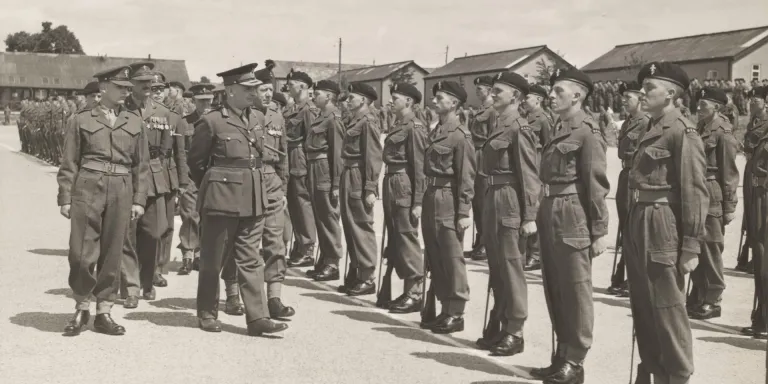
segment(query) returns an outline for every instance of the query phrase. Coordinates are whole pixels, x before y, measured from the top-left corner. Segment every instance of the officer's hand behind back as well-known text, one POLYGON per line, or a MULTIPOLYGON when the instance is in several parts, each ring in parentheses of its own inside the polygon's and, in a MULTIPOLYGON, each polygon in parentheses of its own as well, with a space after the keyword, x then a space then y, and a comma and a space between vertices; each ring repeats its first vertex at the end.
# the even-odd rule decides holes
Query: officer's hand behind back
POLYGON ((536 234, 537 230, 537 227, 536 222, 531 220, 532 221, 524 221, 521 227, 521 235, 524 236, 530 236, 536 234))
POLYGON ((735 217, 735 213, 731 212, 732 213, 726 213, 724 216, 724 224, 726 225, 733 221, 735 217))
POLYGON ((145 212, 144 207, 134 204, 131 209, 131 220, 136 220, 140 218, 144 213, 145 212))
POLYGON ((683 251, 678 261, 678 268, 680 273, 684 275, 689 273, 693 271, 697 267, 699 262, 698 255, 693 253, 683 251))
POLYGON ((65 218, 70 219, 71 204, 65 204, 60 207, 60 214, 65 217, 65 218))
POLYGON ((593 257, 596 257, 604 253, 608 246, 608 235, 603 235, 592 242, 592 249, 593 257))

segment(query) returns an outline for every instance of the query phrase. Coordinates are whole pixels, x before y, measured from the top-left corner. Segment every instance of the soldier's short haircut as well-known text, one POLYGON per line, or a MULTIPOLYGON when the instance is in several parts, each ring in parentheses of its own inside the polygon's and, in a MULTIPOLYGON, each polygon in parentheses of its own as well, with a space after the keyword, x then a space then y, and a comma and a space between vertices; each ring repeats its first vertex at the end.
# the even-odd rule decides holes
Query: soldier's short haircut
POLYGON ((588 92, 587 87, 578 83, 572 81, 566 80, 561 80, 562 84, 566 87, 573 93, 579 93, 579 102, 583 104, 587 96, 588 92))

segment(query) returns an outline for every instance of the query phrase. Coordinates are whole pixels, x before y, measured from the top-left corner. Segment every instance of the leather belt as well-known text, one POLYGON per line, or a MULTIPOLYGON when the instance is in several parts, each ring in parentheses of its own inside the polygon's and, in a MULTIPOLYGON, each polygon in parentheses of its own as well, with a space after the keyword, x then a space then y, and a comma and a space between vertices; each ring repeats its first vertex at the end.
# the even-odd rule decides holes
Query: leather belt
POLYGON ((344 167, 349 168, 356 168, 360 167, 360 164, 362 160, 358 159, 343 159, 343 163, 344 167))
POLYGON ((486 182, 488 186, 505 185, 515 185, 518 181, 516 177, 512 174, 491 174, 486 176, 486 182))
POLYGON ((303 148, 303 142, 288 142, 287 145, 288 149, 301 148, 303 148))
POLYGON ((129 166, 124 165, 115 163, 99 161, 100 160, 86 160, 81 166, 81 168, 86 169, 93 171, 100 172, 108 174, 127 175, 131 173, 129 166))
POLYGON ((543 184, 542 187, 544 197, 552 197, 566 195, 577 194, 578 190, 576 184, 570 183, 568 184, 543 184))
POLYGON ((328 158, 328 154, 324 152, 308 152, 307 155, 307 159, 310 160, 315 160, 326 159, 328 158))
POLYGON ((173 152, 172 149, 163 150, 161 147, 150 147, 149 150, 150 159, 164 158, 171 157, 173 152))
POLYGON ((632 166, 631 161, 629 160, 621 160, 622 168, 623 169, 630 169, 632 166))
POLYGON ((262 158, 244 159, 228 159, 224 158, 222 159, 216 159, 212 162, 214 167, 239 168, 247 168, 254 169, 262 167, 262 158))
POLYGON ((444 188, 448 188, 453 186, 454 178, 450 176, 427 176, 426 183, 427 187, 444 188))
POLYGON ((766 181, 768 181, 768 176, 757 176, 753 175, 752 178, 752 186, 755 187, 761 187, 765 186, 766 181))
POLYGON ((391 174, 406 173, 407 171, 407 165, 405 164, 393 164, 391 165, 387 165, 386 167, 385 174, 391 174))
POLYGON ((718 171, 707 171, 706 174, 706 180, 710 181, 711 180, 716 180, 717 173, 716 172, 718 171))
POLYGON ((660 191, 650 190, 645 190, 631 189, 631 198, 633 202, 640 203, 654 203, 665 204, 676 203, 678 202, 677 197, 671 191, 667 190, 660 191))

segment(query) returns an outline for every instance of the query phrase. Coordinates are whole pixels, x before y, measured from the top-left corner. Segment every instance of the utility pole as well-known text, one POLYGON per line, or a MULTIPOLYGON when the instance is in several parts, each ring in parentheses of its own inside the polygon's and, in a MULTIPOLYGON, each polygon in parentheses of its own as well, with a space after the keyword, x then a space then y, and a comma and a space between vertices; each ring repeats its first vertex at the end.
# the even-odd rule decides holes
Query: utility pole
POLYGON ((342 62, 342 38, 339 38, 339 45, 338 43, 339 48, 339 52, 338 71, 338 82, 339 86, 341 86, 341 82, 342 62))
POLYGON ((445 57, 445 64, 449 63, 448 62, 449 46, 446 46, 445 57))

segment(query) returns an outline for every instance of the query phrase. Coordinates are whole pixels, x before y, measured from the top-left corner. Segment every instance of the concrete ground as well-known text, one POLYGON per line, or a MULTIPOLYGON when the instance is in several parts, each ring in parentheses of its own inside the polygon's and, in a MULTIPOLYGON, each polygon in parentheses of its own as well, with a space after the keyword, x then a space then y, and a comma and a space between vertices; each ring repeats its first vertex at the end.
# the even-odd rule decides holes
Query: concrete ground
MULTIPOLYGON (((158 288, 158 301, 142 302, 137 310, 114 307, 113 318, 128 329, 124 337, 110 337, 89 331, 74 339, 60 336, 75 307, 67 283, 68 221, 60 216, 56 204, 56 169, 21 153, 15 126, 0 126, 0 271, 0 374, 4 383, 318 383, 531 383, 529 369, 548 364, 550 352, 550 323, 544 299, 539 272, 529 273, 529 317, 525 329, 526 352, 511 358, 490 357, 472 346, 482 327, 488 273, 486 262, 467 262, 472 296, 467 308, 465 331, 447 337, 434 335, 417 327, 418 314, 392 315, 373 307, 374 296, 352 299, 335 292, 336 284, 318 284, 303 277, 303 271, 291 271, 284 290, 284 301, 298 311, 285 334, 270 338, 252 338, 245 335, 244 318, 221 314, 225 332, 215 335, 198 330, 195 315, 196 275, 176 276, 180 252, 174 249, 168 288, 158 288)), ((739 204, 738 219, 727 227, 725 261, 728 287, 723 302, 723 317, 709 321, 692 321, 696 370, 693 383, 763 383, 765 375, 765 342, 739 335, 739 328, 748 324, 753 295, 752 276, 734 271, 743 205, 739 204)), ((593 261, 595 311, 594 343, 586 362, 587 384, 612 384, 628 382, 632 347, 632 327, 628 300, 605 295, 613 260, 613 250, 593 261)), ((611 181, 615 183, 619 170, 615 149, 609 149, 611 181)), ((616 229, 613 190, 608 201, 612 216, 612 239, 616 229)), ((468 250, 471 240, 467 235, 465 246, 468 250)))

